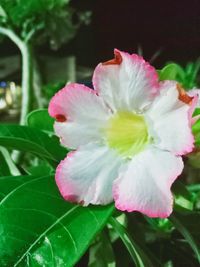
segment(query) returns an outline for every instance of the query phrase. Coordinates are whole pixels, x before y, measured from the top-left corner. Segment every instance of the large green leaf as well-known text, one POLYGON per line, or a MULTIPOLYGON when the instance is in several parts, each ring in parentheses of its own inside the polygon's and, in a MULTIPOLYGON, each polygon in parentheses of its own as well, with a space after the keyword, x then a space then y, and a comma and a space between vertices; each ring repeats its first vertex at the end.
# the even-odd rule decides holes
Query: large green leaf
POLYGON ((31 176, 27 177, 20 176, 16 177, 2 177, 0 180, 0 227, 1 231, 0 248, 0 266, 10 267, 11 266, 44 266, 69 267, 74 265, 85 251, 97 233, 103 228, 113 211, 113 205, 105 206, 91 206, 86 208, 78 205, 74 205, 63 200, 59 193, 52 176, 35 177, 31 176))
POLYGON ((33 153, 43 158, 47 159, 56 163, 63 159, 66 155, 67 151, 65 148, 61 147, 58 140, 55 136, 52 138, 45 133, 39 130, 25 126, 0 124, 0 145, 9 148, 17 150, 22 151, 33 153))

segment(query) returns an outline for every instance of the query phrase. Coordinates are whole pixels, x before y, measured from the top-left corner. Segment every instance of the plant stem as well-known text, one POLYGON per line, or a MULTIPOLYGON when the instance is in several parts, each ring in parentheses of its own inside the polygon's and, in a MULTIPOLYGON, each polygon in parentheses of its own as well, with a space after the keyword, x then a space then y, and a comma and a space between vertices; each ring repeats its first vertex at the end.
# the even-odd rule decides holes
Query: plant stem
POLYGON ((0 34, 2 34, 6 36, 12 40, 18 47, 20 50, 21 52, 23 48, 23 42, 15 33, 12 29, 6 28, 0 26, 0 34))
POLYGON ((31 92, 33 75, 32 74, 32 61, 31 46, 29 40, 26 42, 20 39, 17 35, 13 30, 8 28, 0 27, 0 34, 2 34, 8 37, 9 38, 16 44, 20 51, 22 56, 22 92, 21 111, 20 124, 25 124, 27 115, 30 110, 31 100, 31 92))
POLYGON ((32 58, 32 49, 30 43, 23 43, 22 56, 22 94, 21 111, 20 124, 23 125, 26 123, 26 117, 30 110, 31 106, 31 99, 32 89, 33 77, 32 58))
POLYGON ((39 70, 39 66, 37 60, 37 59, 34 55, 33 60, 33 90, 37 106, 37 107, 41 109, 44 108, 44 103, 45 103, 42 92, 41 87, 42 89, 42 78, 39 70))

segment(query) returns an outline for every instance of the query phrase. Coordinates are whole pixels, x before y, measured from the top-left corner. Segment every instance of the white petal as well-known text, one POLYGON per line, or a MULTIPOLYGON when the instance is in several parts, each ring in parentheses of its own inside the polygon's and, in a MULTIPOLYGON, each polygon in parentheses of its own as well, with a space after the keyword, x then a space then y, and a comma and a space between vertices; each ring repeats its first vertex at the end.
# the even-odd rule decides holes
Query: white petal
POLYGON ((152 101, 154 97, 158 90, 158 78, 155 69, 146 62, 145 62, 143 58, 135 54, 131 55, 120 51, 115 49, 115 56, 120 59, 119 64, 113 63, 115 64, 110 63, 110 62, 98 65, 94 72, 93 81, 94 87, 97 91, 114 111, 119 110, 127 110, 134 111, 132 110, 140 111, 152 101))
POLYGON ((81 145, 86 144, 92 141, 97 141, 102 138, 101 131, 104 126, 110 115, 110 111, 103 102, 102 98, 97 95, 95 91, 83 85, 79 84, 69 84, 64 88, 57 93, 52 99, 49 105, 49 114, 53 117, 57 119, 57 121, 55 124, 55 131, 58 136, 61 137, 62 143, 64 146, 72 148, 77 148, 81 145))
POLYGON ((118 157, 114 151, 110 150, 106 147, 102 147, 96 144, 90 144, 82 147, 78 150, 69 154, 66 159, 61 162, 57 168, 56 173, 56 182, 59 188, 62 195, 65 199, 69 201, 81 203, 84 205, 88 205, 89 203, 96 204, 106 204, 110 203, 113 199, 112 194, 112 187, 113 181, 118 175, 118 171, 121 164, 121 158, 118 157))
POLYGON ((77 123, 71 122, 67 122, 61 123, 55 122, 54 127, 54 128, 56 135, 60 137, 60 141, 62 145, 68 148, 75 149, 83 145, 88 144, 92 142, 96 142, 97 140, 101 140, 103 137, 103 133, 102 135, 101 127, 103 130, 104 124, 100 124, 94 123, 94 125, 93 126, 91 121, 86 124, 77 123))
POLYGON ((196 89, 192 89, 187 92, 189 96, 193 97, 197 96, 197 100, 196 107, 199 108, 200 106, 200 89, 194 88, 196 89))
POLYGON ((114 183, 114 196, 116 207, 121 210, 134 211, 139 211, 150 217, 168 217, 172 211, 173 198, 170 189, 173 182, 182 171, 183 167, 183 163, 181 157, 175 156, 169 152, 150 147, 150 148, 134 157, 130 163, 125 173, 120 175, 118 179, 114 183))
POLYGON ((153 138, 155 143, 159 148, 168 150, 178 155, 183 155, 192 151, 194 144, 194 138, 192 134, 191 127, 191 123, 190 112, 191 106, 179 100, 179 94, 177 88, 177 82, 168 81, 163 83, 161 91, 159 96, 157 96, 153 103, 145 115, 147 121, 150 134, 153 138))

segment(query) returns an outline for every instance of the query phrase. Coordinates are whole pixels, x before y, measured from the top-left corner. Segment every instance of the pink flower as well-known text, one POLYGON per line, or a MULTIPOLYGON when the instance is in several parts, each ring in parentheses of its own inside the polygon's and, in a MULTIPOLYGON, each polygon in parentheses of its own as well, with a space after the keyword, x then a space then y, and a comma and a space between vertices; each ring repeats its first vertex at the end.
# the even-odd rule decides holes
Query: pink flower
POLYGON ((54 127, 57 135, 61 138, 61 142, 64 146, 74 149, 58 166, 56 172, 56 182, 62 195, 66 200, 79 203, 85 206, 91 203, 104 205, 114 201, 117 208, 124 211, 139 211, 151 217, 168 217, 172 211, 173 199, 170 187, 183 170, 183 162, 181 156, 192 151, 194 146, 194 140, 191 130, 191 117, 197 97, 189 97, 175 81, 159 82, 155 69, 137 55, 133 55, 115 50, 115 59, 99 64, 94 71, 93 82, 94 90, 80 84, 70 84, 58 92, 52 99, 49 106, 49 114, 56 119, 54 127))

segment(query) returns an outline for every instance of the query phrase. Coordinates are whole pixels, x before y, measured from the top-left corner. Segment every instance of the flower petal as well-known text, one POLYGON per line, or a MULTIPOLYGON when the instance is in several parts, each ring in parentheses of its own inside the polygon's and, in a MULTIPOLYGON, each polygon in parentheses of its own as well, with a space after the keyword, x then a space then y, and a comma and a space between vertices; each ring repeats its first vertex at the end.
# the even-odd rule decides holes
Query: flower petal
POLYGON ((193 97, 193 100, 190 111, 190 115, 192 119, 191 122, 192 125, 198 120, 200 119, 200 114, 197 115, 193 117, 193 113, 195 110, 195 108, 200 108, 200 89, 195 88, 195 89, 190 90, 187 92, 189 96, 193 97))
POLYGON ((177 155, 183 155, 192 151, 194 144, 194 138, 192 134, 191 127, 191 109, 194 104, 189 105, 179 100, 179 93, 177 89, 177 83, 172 81, 167 81, 161 84, 160 95, 156 97, 153 103, 149 109, 146 113, 146 118, 150 134, 153 138, 155 143, 159 148, 164 149, 171 151, 177 155))
POLYGON ((90 144, 80 148, 79 150, 70 153, 58 166, 56 172, 56 182, 63 197, 68 201, 80 203, 86 206, 90 203, 95 204, 106 204, 110 203, 113 199, 112 194, 112 187, 113 181, 118 175, 118 171, 121 164, 121 159, 116 155, 115 151, 110 150, 106 147, 102 147, 96 144, 90 144))
MULTIPOLYGON (((93 126, 91 122, 90 122, 86 124, 85 125, 80 123, 70 122, 61 123, 55 122, 54 124, 54 128, 56 135, 60 137, 60 141, 62 145, 68 148, 75 149, 76 149, 81 146, 92 142, 95 142, 102 139, 103 137, 102 133, 100 129, 101 128, 101 124, 94 124, 93 126)), ((103 129, 103 124, 102 127, 103 129)))
POLYGON ((69 84, 64 88, 57 93, 52 99, 49 105, 49 113, 52 117, 56 118, 55 129, 56 134, 61 137, 62 143, 66 146, 72 148, 76 148, 81 145, 86 144, 92 141, 98 141, 101 137, 101 129, 104 125, 110 114, 110 110, 106 106, 101 98, 97 95, 95 91, 83 85, 79 84, 69 84))
POLYGON ((200 105, 200 89, 194 88, 196 89, 192 89, 187 92, 189 96, 194 97, 196 97, 197 103, 196 102, 196 107, 198 107, 199 109, 200 105))
POLYGON ((151 147, 133 158, 124 174, 121 174, 117 180, 115 180, 113 189, 115 202, 116 207, 121 210, 134 211, 139 211, 150 217, 168 217, 172 211, 173 198, 170 189, 171 185, 183 169, 183 163, 181 157, 175 156, 169 152, 160 150, 156 148, 151 147))
POLYGON ((146 62, 145 62, 143 58, 135 54, 130 55, 130 54, 114 49, 115 59, 104 63, 100 63, 96 68, 94 72, 93 81, 94 87, 97 91, 104 99, 113 110, 140 110, 142 109, 151 102, 157 92, 158 88, 158 77, 155 69, 146 62))

